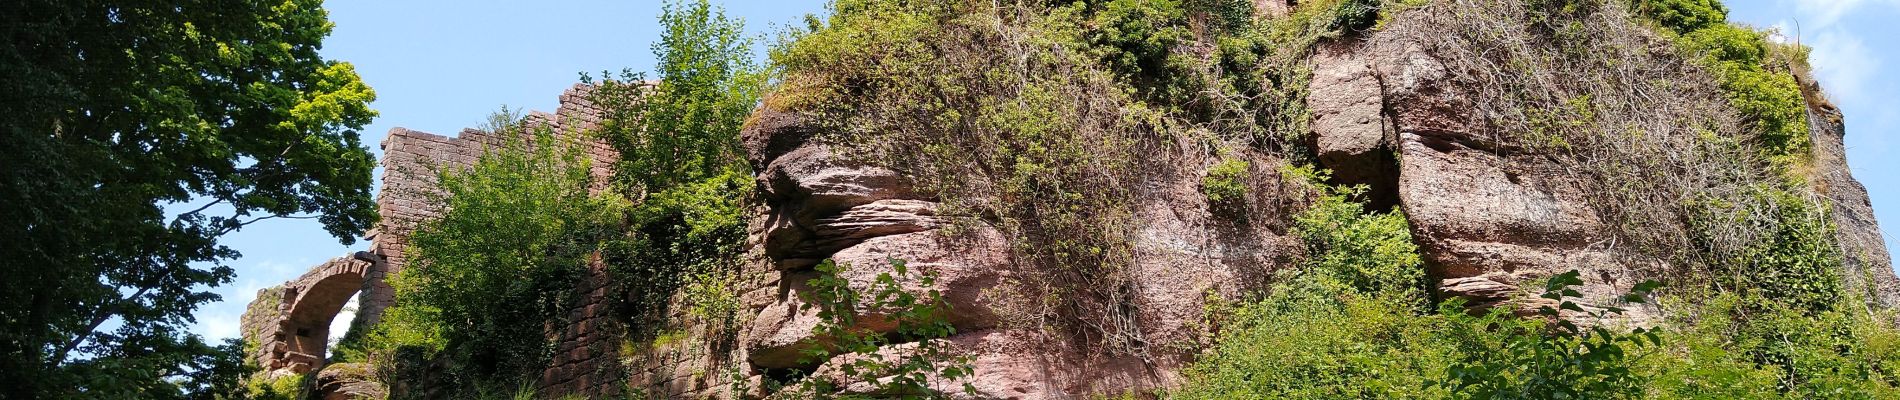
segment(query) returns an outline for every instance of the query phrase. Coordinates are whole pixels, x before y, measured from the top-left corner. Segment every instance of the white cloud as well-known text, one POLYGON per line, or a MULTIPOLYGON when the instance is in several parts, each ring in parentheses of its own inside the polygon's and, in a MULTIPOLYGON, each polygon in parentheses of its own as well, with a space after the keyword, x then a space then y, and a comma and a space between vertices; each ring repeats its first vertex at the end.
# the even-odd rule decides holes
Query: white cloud
POLYGON ((1839 29, 1829 29, 1815 36, 1805 44, 1813 48, 1810 60, 1816 76, 1829 91, 1842 100, 1857 103, 1865 99, 1866 89, 1875 73, 1880 68, 1881 62, 1868 48, 1860 38, 1839 29))
POLYGON ((329 329, 329 338, 330 348, 334 349, 334 345, 339 342, 346 333, 356 314, 358 307, 358 297, 353 296, 333 319, 329 329))
POLYGON ((201 313, 197 318, 197 323, 193 326, 192 331, 204 337, 206 342, 216 344, 227 338, 234 338, 240 336, 239 317, 230 313, 201 313))
POLYGON ((1786 44, 1796 41, 1796 38, 1792 37, 1794 31, 1790 27, 1792 26, 1790 20, 1781 20, 1772 25, 1768 29, 1770 32, 1767 39, 1773 42, 1786 44))
POLYGON ((239 268, 239 279, 232 283, 216 287, 212 291, 222 297, 219 301, 205 304, 194 315, 196 322, 190 326, 190 331, 201 336, 209 343, 217 343, 226 338, 235 338, 241 335, 240 319, 260 289, 281 284, 284 280, 293 279, 308 266, 300 266, 302 260, 288 262, 275 259, 263 259, 254 263, 248 268, 239 268))

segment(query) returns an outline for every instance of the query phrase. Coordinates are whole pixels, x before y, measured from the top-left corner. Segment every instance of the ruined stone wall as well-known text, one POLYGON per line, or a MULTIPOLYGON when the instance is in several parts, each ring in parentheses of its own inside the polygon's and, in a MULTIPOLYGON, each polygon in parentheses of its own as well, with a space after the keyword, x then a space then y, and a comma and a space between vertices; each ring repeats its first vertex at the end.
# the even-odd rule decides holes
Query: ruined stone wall
POLYGON ((560 323, 564 325, 556 327, 558 341, 553 358, 537 382, 537 392, 544 394, 581 394, 601 396, 618 396, 621 392, 620 345, 625 336, 612 311, 615 299, 609 296, 617 292, 611 290, 614 283, 601 263, 592 263, 588 275, 577 288, 581 300, 567 311, 560 323))
POLYGON ((246 350, 248 361, 253 362, 260 366, 267 365, 270 349, 275 348, 278 342, 275 337, 276 324, 287 313, 283 308, 285 302, 284 295, 284 284, 258 290, 254 299, 240 318, 240 335, 246 339, 247 345, 246 350))
MULTIPOLYGON (((485 151, 502 143, 508 138, 469 128, 452 138, 395 127, 383 142, 385 175, 377 203, 383 219, 371 238, 376 253, 385 258, 387 268, 373 272, 365 288, 359 318, 372 325, 395 298, 385 279, 410 265, 405 254, 410 238, 419 223, 441 216, 436 177, 439 170, 472 166, 485 151)), ((595 263, 576 291, 582 295, 557 326, 549 326, 558 341, 555 358, 536 384, 540 393, 604 395, 618 393, 620 373, 618 351, 622 330, 612 326, 613 283, 602 265, 595 263)), ((547 129, 561 136, 584 134, 598 123, 600 110, 587 100, 588 86, 576 86, 565 92, 555 113, 532 112, 521 121, 526 135, 537 129, 547 129)), ((592 173, 596 183, 594 190, 604 189, 618 155, 605 143, 588 139, 587 155, 592 159, 592 173)))
MULTIPOLYGON (((473 165, 486 150, 505 142, 506 138, 474 129, 464 129, 454 138, 399 127, 391 130, 382 143, 384 174, 377 204, 382 220, 368 236, 374 253, 386 259, 387 269, 372 272, 372 286, 365 287, 361 317, 373 323, 394 300, 384 278, 406 267, 409 263, 404 253, 409 243, 409 238, 420 222, 441 216, 441 206, 438 202, 437 172, 473 165)), ((577 135, 594 126, 600 112, 586 100, 587 86, 575 86, 562 95, 560 106, 554 114, 535 112, 524 117, 522 124, 530 129, 549 129, 561 135, 577 135)), ((597 182, 605 182, 617 156, 607 144, 589 140, 588 154, 593 160, 593 174, 597 182)))
MULTIPOLYGON (((326 298, 360 293, 356 326, 373 326, 396 300, 387 279, 410 265, 406 252, 410 237, 422 222, 441 216, 437 172, 471 166, 486 152, 509 139, 476 129, 465 129, 453 138, 399 127, 392 129, 382 143, 384 172, 377 202, 382 221, 366 235, 371 250, 318 265, 299 279, 261 291, 242 320, 244 336, 256 346, 253 358, 267 369, 304 373, 320 368, 322 354, 294 355, 292 338, 293 303, 320 280, 335 273, 341 262, 364 275, 344 289, 331 282, 323 290, 347 292, 327 294, 326 298)), ((594 263, 577 291, 582 295, 558 324, 548 326, 560 351, 537 385, 543 393, 596 395, 618 392, 622 376, 618 354, 622 329, 612 326, 613 283, 602 265, 594 263)), ((587 100, 589 87, 579 84, 565 92, 555 113, 533 112, 523 117, 524 136, 543 128, 570 139, 596 126, 600 111, 587 100)), ((604 190, 617 155, 606 143, 587 139, 587 156, 592 160, 593 190, 604 190)), ((319 310, 324 323, 322 329, 310 330, 307 335, 327 340, 327 322, 337 310, 319 310)))
POLYGON ((298 278, 281 285, 260 290, 239 321, 241 333, 250 345, 250 359, 267 371, 281 370, 302 374, 320 369, 324 366, 330 324, 339 311, 364 283, 364 276, 377 262, 366 253, 337 257, 319 265, 298 278))

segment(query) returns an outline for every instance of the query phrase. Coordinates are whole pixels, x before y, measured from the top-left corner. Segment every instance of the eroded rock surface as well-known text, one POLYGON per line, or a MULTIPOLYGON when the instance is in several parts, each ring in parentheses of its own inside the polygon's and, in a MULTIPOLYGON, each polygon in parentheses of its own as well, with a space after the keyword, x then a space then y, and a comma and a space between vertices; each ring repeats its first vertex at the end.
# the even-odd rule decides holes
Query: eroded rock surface
MULTIPOLYGON (((1637 282, 1630 276, 1633 267, 1601 247, 1608 235, 1582 185, 1559 161, 1512 147, 1480 129, 1470 91, 1455 84, 1448 66, 1417 44, 1399 38, 1376 35, 1363 42, 1333 45, 1315 55, 1314 97, 1309 98, 1321 162, 1343 177, 1376 182, 1362 177, 1395 174, 1368 166, 1388 161, 1397 167, 1395 192, 1441 295, 1469 297, 1473 306, 1484 307, 1533 298, 1519 293, 1522 285, 1573 269, 1584 272, 1586 283, 1581 289, 1587 300, 1608 301, 1637 282), (1390 161, 1373 158, 1388 141, 1398 157, 1390 161)), ((1631 316, 1640 319, 1654 318, 1640 309, 1631 316)))
POLYGON ((1397 137, 1387 116, 1381 77, 1374 69, 1370 59, 1349 44, 1336 44, 1320 47, 1311 58, 1314 75, 1306 102, 1313 113, 1310 127, 1315 133, 1313 146, 1320 164, 1333 172, 1333 178, 1341 183, 1368 185, 1369 208, 1378 210, 1388 209, 1397 202, 1397 181, 1400 176, 1394 150, 1397 137))
MULTIPOLYGON (((762 166, 757 178, 767 203, 753 230, 769 269, 766 288, 746 294, 753 313, 740 339, 750 365, 761 370, 798 369, 821 375, 835 373, 835 365, 850 359, 812 360, 804 354, 829 342, 811 332, 820 322, 815 307, 806 302, 807 281, 818 275, 810 268, 826 258, 848 267, 839 276, 864 292, 882 273, 894 273, 889 260, 902 259, 911 270, 935 272, 937 280, 927 288, 914 281, 903 282, 908 292, 938 291, 951 308, 950 320, 959 333, 943 339, 959 354, 971 356, 975 375, 967 381, 941 382, 948 388, 969 384, 977 389, 976 398, 1044 399, 1163 387, 1193 354, 1180 345, 1203 338, 1203 307, 1210 294, 1237 298, 1245 289, 1256 288, 1301 250, 1298 241, 1285 235, 1281 193, 1289 188, 1263 187, 1253 191, 1252 216, 1216 215, 1199 189, 1205 167, 1219 160, 1199 154, 1152 162, 1179 168, 1145 181, 1133 207, 1133 263, 1129 267, 1133 334, 1141 350, 1112 352, 1058 333, 1060 329, 1035 327, 1040 289, 1022 286, 1019 279, 1042 267, 1015 259, 1016 237, 984 220, 945 214, 945 206, 912 188, 907 178, 861 161, 844 146, 813 142, 813 129, 788 114, 767 109, 759 111, 745 135, 750 162, 762 166)), ((863 303, 855 329, 887 333, 896 327, 884 312, 863 303)), ((1284 161, 1244 152, 1260 182, 1280 182, 1275 170, 1284 161)), ((890 345, 882 351, 900 353, 916 346, 915 342, 890 345)))
MULTIPOLYGON (((1440 59, 1441 46, 1460 46, 1420 38, 1441 33, 1433 27, 1404 27, 1412 13, 1395 16, 1391 28, 1358 39, 1324 45, 1312 56, 1313 84, 1307 103, 1313 115, 1314 147, 1321 164, 1349 183, 1368 183, 1377 191, 1378 180, 1364 177, 1393 174, 1398 205, 1405 212, 1439 295, 1465 297, 1477 308, 1511 304, 1520 309, 1536 307, 1538 302, 1528 284, 1571 269, 1582 271, 1584 303, 1607 305, 1666 263, 1628 249, 1606 220, 1602 183, 1589 180, 1594 166, 1541 149, 1523 148, 1505 137, 1525 136, 1529 126, 1494 127, 1487 125, 1486 105, 1475 103, 1486 97, 1473 83, 1472 71, 1462 70, 1458 60, 1440 59), (1375 157, 1387 147, 1396 154, 1394 161, 1380 161, 1375 157), (1396 166, 1396 173, 1377 169, 1380 162, 1396 166)), ((1900 280, 1895 279, 1863 188, 1849 173, 1841 145, 1843 131, 1837 111, 1819 101, 1811 101, 1815 189, 1832 203, 1838 237, 1851 279, 1865 280, 1884 304, 1900 301, 1900 280)), ((1661 316, 1656 308, 1621 305, 1632 310, 1619 318, 1624 322, 1646 325, 1661 316)), ((1664 215, 1642 215, 1650 224, 1681 224, 1675 218, 1664 215)), ((1694 169, 1680 160, 1658 160, 1656 165, 1694 169)))
POLYGON ((316 397, 325 400, 356 400, 383 399, 388 397, 388 389, 381 384, 374 381, 373 365, 361 363, 341 363, 328 366, 316 375, 316 397))
POLYGON ((1845 127, 1840 110, 1820 99, 1812 99, 1809 104, 1810 137, 1814 148, 1813 158, 1816 190, 1828 200, 1832 207, 1831 214, 1836 230, 1836 238, 1840 246, 1850 281, 1871 285, 1877 301, 1889 307, 1900 306, 1900 281, 1894 275, 1890 257, 1878 225, 1865 187, 1853 177, 1846 159, 1844 143, 1845 127))

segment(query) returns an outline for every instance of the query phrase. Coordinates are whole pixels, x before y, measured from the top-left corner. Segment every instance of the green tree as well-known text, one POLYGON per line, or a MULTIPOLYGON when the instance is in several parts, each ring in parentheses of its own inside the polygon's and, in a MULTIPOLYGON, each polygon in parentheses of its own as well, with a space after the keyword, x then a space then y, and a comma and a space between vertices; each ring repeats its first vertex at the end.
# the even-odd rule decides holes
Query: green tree
MULTIPOLYGON (((726 18, 722 10, 711 6, 704 0, 667 3, 659 20, 665 30, 660 41, 653 44, 658 80, 649 82, 644 74, 622 72, 617 79, 600 82, 593 100, 608 112, 599 133, 622 154, 617 171, 622 184, 637 192, 656 193, 746 168, 738 134, 743 123, 759 100, 768 74, 754 60, 754 40, 744 35, 743 21, 726 18)), ((592 77, 583 76, 583 81, 592 83, 592 77)))
POLYGON ((502 124, 494 132, 508 139, 498 148, 490 149, 471 167, 439 171, 442 194, 436 201, 446 206, 442 218, 425 223, 414 235, 409 251, 415 264, 397 273, 391 282, 397 302, 371 339, 374 349, 394 350, 417 349, 430 358, 445 358, 452 367, 443 372, 459 390, 510 390, 523 383, 521 379, 541 370, 552 355, 553 345, 545 336, 544 324, 555 319, 571 305, 574 289, 592 260, 619 237, 628 202, 614 194, 590 195, 590 161, 577 139, 538 128, 532 135, 522 134, 520 125, 502 124))
MULTIPOLYGON (((730 289, 745 239, 744 204, 754 183, 739 144, 740 125, 758 101, 766 76, 753 60, 751 39, 742 36, 743 26, 703 1, 668 4, 660 19, 664 36, 652 47, 659 61, 656 81, 628 71, 601 81, 583 77, 593 88, 588 98, 603 111, 601 125, 588 135, 612 146, 621 154, 609 189, 596 190, 586 156, 571 132, 523 132, 515 117, 502 113, 489 129, 513 141, 484 155, 473 168, 441 174, 447 212, 417 232, 410 253, 417 263, 394 278, 397 302, 359 351, 383 364, 400 380, 442 380, 459 395, 476 397, 511 390, 536 378, 554 350, 543 335, 544 324, 558 322, 589 262, 606 262, 624 299, 618 312, 660 320, 668 303, 683 286, 690 312, 716 322, 730 322, 740 305, 730 289), (440 360, 453 367, 434 368, 440 360)), ((635 329, 665 328, 664 324, 635 320, 635 329)))
MULTIPOLYGON (((691 275, 701 289, 733 279, 745 239, 744 205, 754 185, 740 145, 740 129, 759 100, 769 74, 755 61, 754 40, 744 35, 743 21, 727 18, 722 10, 700 0, 667 3, 660 18, 663 29, 661 40, 653 44, 657 79, 650 82, 645 74, 623 72, 616 78, 598 82, 591 99, 606 112, 597 134, 621 154, 616 170, 616 188, 639 203, 630 216, 634 240, 627 253, 612 263, 629 292, 631 315, 652 316, 691 275)), ((692 297, 688 299, 697 310, 719 309, 705 306, 727 300, 692 297)))
POLYGON ((219 352, 183 331, 196 307, 219 298, 206 289, 230 281, 234 271, 220 263, 239 254, 217 243, 220 237, 264 218, 315 218, 344 244, 376 221, 369 192, 374 159, 355 132, 376 116, 368 105, 375 97, 349 64, 322 58, 318 50, 332 26, 318 0, 262 1, 174 1, 26 0, 0 6, 0 110, 0 235, 0 259, 6 260, 0 307, 0 397, 151 397, 179 391, 172 382, 193 374, 192 360, 219 352))

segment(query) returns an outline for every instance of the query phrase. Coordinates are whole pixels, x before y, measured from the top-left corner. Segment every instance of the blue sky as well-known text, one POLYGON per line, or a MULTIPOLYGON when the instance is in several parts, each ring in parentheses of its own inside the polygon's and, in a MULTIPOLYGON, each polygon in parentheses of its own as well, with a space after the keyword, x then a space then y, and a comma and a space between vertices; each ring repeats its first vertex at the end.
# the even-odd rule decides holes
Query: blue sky
MULTIPOLYGON (((559 94, 577 81, 580 71, 648 70, 654 63, 649 44, 658 38, 658 1, 549 0, 537 2, 334 0, 326 4, 336 28, 323 49, 325 57, 353 62, 362 78, 376 90, 379 98, 372 106, 382 114, 363 131, 363 141, 380 156, 379 144, 389 129, 397 126, 447 135, 477 124, 504 104, 512 108, 553 111, 559 94)), ((1788 34, 1815 48, 1812 61, 1819 79, 1846 115, 1849 160, 1855 175, 1867 185, 1890 248, 1894 247, 1900 213, 1900 160, 1895 160, 1892 133, 1900 123, 1900 74, 1888 73, 1900 59, 1900 23, 1900 0, 1729 0, 1732 20, 1762 27, 1781 27, 1788 34)), ((245 256, 229 263, 238 273, 233 283, 214 289, 225 299, 200 309, 194 331, 213 339, 238 336, 237 320, 257 290, 292 279, 324 260, 367 248, 367 244, 341 245, 312 220, 265 220, 225 238, 225 243, 245 256)), ((726 7, 728 15, 745 19, 748 30, 763 34, 782 24, 797 24, 805 13, 822 13, 824 0, 713 1, 726 7)))

